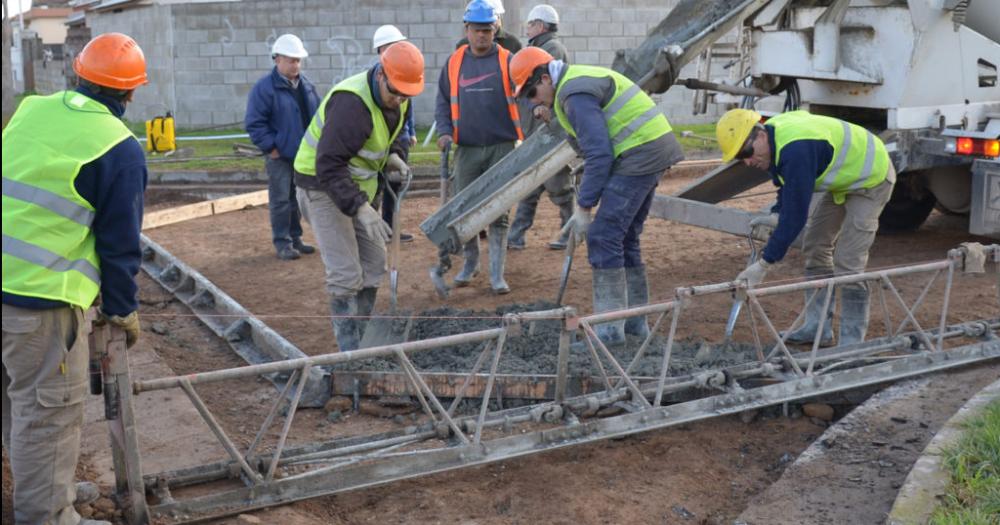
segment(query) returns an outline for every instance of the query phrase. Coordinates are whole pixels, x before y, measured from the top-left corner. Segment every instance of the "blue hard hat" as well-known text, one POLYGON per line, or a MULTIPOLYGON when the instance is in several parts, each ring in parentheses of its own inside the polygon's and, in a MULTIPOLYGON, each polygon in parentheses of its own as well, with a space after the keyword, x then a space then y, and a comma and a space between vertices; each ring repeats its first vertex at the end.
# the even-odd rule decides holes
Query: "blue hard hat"
POLYGON ((468 4, 462 20, 466 23, 493 24, 497 21, 494 9, 490 4, 483 0, 473 0, 468 4))

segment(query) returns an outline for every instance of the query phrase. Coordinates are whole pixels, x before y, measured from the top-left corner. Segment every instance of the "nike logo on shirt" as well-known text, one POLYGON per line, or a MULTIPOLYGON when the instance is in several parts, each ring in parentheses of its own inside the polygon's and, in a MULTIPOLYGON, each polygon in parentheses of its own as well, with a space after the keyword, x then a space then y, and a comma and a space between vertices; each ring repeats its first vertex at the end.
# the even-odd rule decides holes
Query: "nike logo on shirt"
POLYGON ((496 75, 496 72, 490 73, 470 78, 465 78, 464 76, 460 76, 458 83, 460 88, 466 88, 496 75))

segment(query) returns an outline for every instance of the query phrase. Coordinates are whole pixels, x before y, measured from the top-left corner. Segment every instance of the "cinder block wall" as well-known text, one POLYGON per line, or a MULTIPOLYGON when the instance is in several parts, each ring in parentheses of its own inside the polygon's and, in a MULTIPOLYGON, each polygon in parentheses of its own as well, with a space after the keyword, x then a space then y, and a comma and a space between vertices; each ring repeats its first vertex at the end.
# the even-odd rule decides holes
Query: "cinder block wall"
MULTIPOLYGON (((365 0, 246 0, 225 2, 156 5, 131 8, 118 12, 88 13, 88 23, 94 35, 109 31, 122 31, 136 38, 146 53, 150 71, 150 85, 141 88, 126 117, 140 121, 172 109, 181 128, 197 128, 242 123, 247 95, 254 82, 271 69, 270 47, 276 37, 287 32, 301 37, 310 53, 303 70, 323 94, 338 81, 365 69, 376 60, 370 41, 377 26, 392 22, 424 52, 427 70, 426 92, 415 99, 414 106, 418 126, 432 123, 438 76, 457 40, 463 35, 462 15, 466 0, 365 0)), ((561 13, 560 35, 569 49, 572 62, 610 66, 616 50, 636 47, 678 0, 547 0, 561 13)), ((714 115, 691 117, 691 93, 677 87, 662 97, 661 106, 672 122, 710 121, 714 115)), ((525 41, 522 22, 535 0, 505 0, 504 26, 525 41)))

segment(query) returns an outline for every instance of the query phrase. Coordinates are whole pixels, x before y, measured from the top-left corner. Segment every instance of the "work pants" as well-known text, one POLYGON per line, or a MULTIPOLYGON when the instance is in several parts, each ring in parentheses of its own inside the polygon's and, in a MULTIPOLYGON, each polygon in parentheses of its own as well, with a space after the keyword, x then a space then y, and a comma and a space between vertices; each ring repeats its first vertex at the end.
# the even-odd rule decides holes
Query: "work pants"
POLYGON ((383 242, 368 237, 360 221, 343 213, 325 191, 304 189, 298 192, 298 202, 304 218, 312 227, 326 271, 325 281, 328 293, 334 297, 352 296, 364 288, 378 288, 386 272, 386 250, 383 242))
POLYGON ((613 174, 604 188, 600 198, 599 206, 587 234, 588 259, 592 267, 596 269, 630 268, 642 265, 640 246, 640 238, 658 182, 663 173, 634 176, 613 174))
POLYGON ((67 307, 43 310, 32 310, 4 304, 2 308, 2 353, 3 375, 2 411, 3 443, 9 457, 14 480, 13 504, 15 524, 76 525, 81 519, 72 506, 76 496, 75 473, 79 455, 84 402, 88 389, 88 331, 82 309, 67 307))
MULTIPOLYGON (((471 184, 490 168, 514 149, 514 142, 505 142, 500 144, 485 146, 467 146, 459 145, 455 148, 452 191, 456 194, 471 184)), ((508 214, 506 213, 493 222, 493 226, 505 228, 508 226, 508 214)))
POLYGON ((518 239, 523 242, 523 233, 532 227, 538 204, 543 193, 547 191, 549 199, 555 206, 572 205, 573 199, 573 189, 568 166, 546 181, 519 202, 512 230, 517 232, 518 239))
POLYGON ((854 190, 847 194, 844 204, 836 204, 828 191, 817 197, 819 201, 814 205, 806 227, 803 249, 806 261, 806 275, 825 275, 859 273, 865 271, 871 246, 878 228, 878 218, 891 196, 896 177, 895 169, 890 165, 886 180, 875 188, 854 190))
POLYGON ((292 161, 284 158, 273 159, 267 156, 266 163, 266 170, 268 177, 268 191, 270 219, 273 243, 277 252, 299 240, 303 233, 300 220, 300 211, 296 196, 297 191, 294 182, 294 174, 292 161))

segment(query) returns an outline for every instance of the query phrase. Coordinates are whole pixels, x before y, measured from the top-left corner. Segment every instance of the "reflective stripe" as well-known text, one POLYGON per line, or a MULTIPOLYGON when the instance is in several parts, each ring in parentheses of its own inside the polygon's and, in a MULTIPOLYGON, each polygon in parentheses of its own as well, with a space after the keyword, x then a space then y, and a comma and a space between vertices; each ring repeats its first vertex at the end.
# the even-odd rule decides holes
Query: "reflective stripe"
POLYGON ((2 188, 3 195, 37 205, 61 216, 87 227, 91 225, 95 216, 94 212, 59 195, 46 190, 3 177, 2 188))
POLYGON ((875 143, 873 134, 866 131, 866 148, 864 164, 857 181, 849 187, 852 190, 862 188, 872 176, 872 170, 875 157, 875 143))
POLYGON ((380 152, 363 149, 360 149, 357 155, 368 160, 376 161, 381 159, 386 156, 386 151, 380 151, 380 152))
POLYGON ((641 90, 637 84, 633 84, 613 102, 607 107, 603 111, 608 119, 619 111, 636 96, 638 96, 641 90))
POLYGON ((307 130, 303 137, 305 141, 308 145, 314 149, 318 147, 318 138, 314 137, 311 130, 307 130))
POLYGON ((352 165, 348 165, 348 170, 351 175, 360 179, 368 179, 373 177, 377 175, 377 172, 363 168, 352 165))
POLYGON ((86 259, 68 260, 50 251, 9 236, 2 235, 2 253, 19 258, 52 271, 63 272, 73 270, 80 273, 95 283, 100 284, 100 272, 86 259))
POLYGON ((450 98, 450 103, 453 104, 457 105, 459 102, 458 96, 456 95, 452 95, 450 98))
POLYGON ((654 105, 633 120, 619 131, 612 139, 613 144, 620 144, 626 140, 635 132, 645 124, 660 115, 662 114, 655 105, 654 105))
POLYGON ((827 191, 833 184, 846 159, 849 150, 851 145, 852 139, 849 126, 845 121, 840 122, 843 132, 843 138, 837 158, 825 176, 819 188, 819 191, 827 191))

